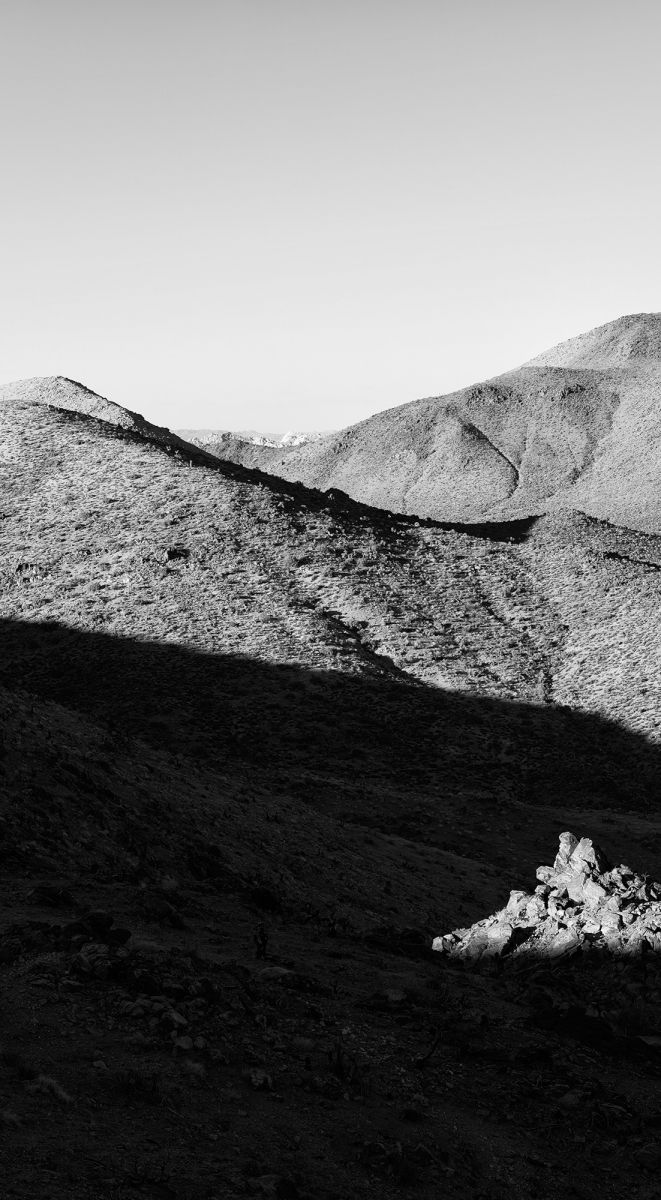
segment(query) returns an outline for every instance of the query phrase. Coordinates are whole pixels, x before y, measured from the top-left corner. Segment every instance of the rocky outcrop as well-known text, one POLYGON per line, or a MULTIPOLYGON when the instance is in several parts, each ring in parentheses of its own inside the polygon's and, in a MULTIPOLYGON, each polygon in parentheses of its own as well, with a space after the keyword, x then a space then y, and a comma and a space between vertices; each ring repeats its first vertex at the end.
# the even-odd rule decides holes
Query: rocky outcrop
POLYGON ((661 885, 623 865, 611 867, 602 850, 587 838, 579 840, 570 832, 560 834, 560 844, 553 866, 540 866, 535 873, 539 882, 532 894, 517 890, 511 892, 507 905, 497 913, 467 928, 434 938, 433 949, 451 958, 469 961, 500 957, 554 959, 592 948, 621 956, 661 950, 661 885))

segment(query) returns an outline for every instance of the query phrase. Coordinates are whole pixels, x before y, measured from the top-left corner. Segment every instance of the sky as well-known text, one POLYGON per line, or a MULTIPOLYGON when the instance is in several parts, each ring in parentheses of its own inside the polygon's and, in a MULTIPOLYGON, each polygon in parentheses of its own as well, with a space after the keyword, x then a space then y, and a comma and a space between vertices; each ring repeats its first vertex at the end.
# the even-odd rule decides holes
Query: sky
POLYGON ((0 21, 0 382, 36 375, 64 374, 170 428, 334 429, 418 397, 442 394, 512 368, 555 343, 626 313, 661 310, 661 155, 659 146, 661 6, 649 0, 374 0, 75 0, 2 0, 0 21))

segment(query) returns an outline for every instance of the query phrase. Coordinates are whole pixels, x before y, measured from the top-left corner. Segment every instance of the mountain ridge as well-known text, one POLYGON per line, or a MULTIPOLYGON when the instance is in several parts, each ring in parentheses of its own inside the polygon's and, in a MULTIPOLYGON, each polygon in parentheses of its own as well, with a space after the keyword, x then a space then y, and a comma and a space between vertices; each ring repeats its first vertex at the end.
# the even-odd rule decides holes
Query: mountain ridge
POLYGON ((522 518, 557 509, 578 509, 598 518, 651 533, 661 528, 661 314, 638 314, 621 318, 564 343, 513 370, 445 396, 424 398, 388 409, 335 434, 287 451, 245 444, 235 439, 207 445, 213 453, 319 488, 338 487, 356 499, 375 506, 434 519, 471 522, 522 518))

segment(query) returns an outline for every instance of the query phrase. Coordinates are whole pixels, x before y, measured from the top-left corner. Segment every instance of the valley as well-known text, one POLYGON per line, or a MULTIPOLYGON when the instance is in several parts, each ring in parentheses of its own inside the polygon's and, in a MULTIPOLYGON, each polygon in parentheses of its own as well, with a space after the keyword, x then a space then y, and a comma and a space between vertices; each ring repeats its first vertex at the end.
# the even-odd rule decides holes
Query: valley
MULTIPOLYGON (((630 1195, 653 1200, 659 1066, 652 1043, 591 1043, 557 1022, 538 1023, 540 988, 553 998, 553 1014, 585 997, 585 963, 538 964, 529 975, 447 963, 430 949, 434 938, 503 907, 511 888, 528 888, 565 829, 593 838, 621 859, 661 880, 659 636, 661 541, 649 512, 627 526, 576 505, 510 504, 490 523, 481 500, 466 511, 457 497, 439 520, 405 503, 399 513, 375 483, 352 500, 344 476, 314 476, 314 487, 217 456, 66 379, 7 384, 0 392, 0 731, 3 933, 0 955, 5 1013, 0 1076, 7 1195, 85 1198, 145 1195, 196 1200, 248 1195, 331 1200, 356 1195, 487 1198, 630 1195)), ((650 999, 661 986, 655 962, 599 967, 604 1010, 639 1004, 645 1037, 658 1037, 650 999)))
POLYGON ((658 401, 661 384, 661 317, 657 312, 627 315, 550 349, 516 369, 445 396, 423 398, 378 413, 356 425, 305 444, 282 449, 249 443, 236 436, 215 442, 206 436, 205 447, 219 456, 325 489, 337 487, 365 503, 443 521, 499 521, 563 510, 578 510, 615 524, 653 533, 661 528, 659 453, 661 442, 658 401))

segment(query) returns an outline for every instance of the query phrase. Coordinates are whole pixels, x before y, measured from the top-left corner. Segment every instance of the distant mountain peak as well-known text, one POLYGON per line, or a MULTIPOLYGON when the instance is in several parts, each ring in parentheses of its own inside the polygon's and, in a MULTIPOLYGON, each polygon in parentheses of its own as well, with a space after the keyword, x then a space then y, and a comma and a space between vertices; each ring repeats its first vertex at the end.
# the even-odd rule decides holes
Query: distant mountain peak
POLYGON ((328 436, 328 432, 308 431, 289 431, 283 434, 250 430, 204 429, 188 429, 176 429, 177 434, 186 440, 201 446, 226 443, 231 444, 240 442, 259 447, 276 448, 298 447, 311 442, 316 442, 328 436))

